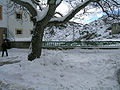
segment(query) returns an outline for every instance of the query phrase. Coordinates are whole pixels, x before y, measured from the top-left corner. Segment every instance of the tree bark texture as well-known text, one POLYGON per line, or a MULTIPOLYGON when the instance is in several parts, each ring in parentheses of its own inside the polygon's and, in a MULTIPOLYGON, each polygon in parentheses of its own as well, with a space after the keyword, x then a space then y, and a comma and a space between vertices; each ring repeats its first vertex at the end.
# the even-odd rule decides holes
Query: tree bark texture
POLYGON ((42 41, 44 32, 44 28, 43 25, 39 25, 39 23, 37 23, 33 32, 32 40, 31 41, 32 47, 32 51, 28 56, 28 60, 32 61, 33 60, 37 58, 40 58, 42 50, 42 41))
POLYGON ((50 4, 49 9, 46 16, 40 21, 34 23, 35 27, 33 33, 32 40, 31 41, 32 47, 32 51, 28 56, 28 60, 31 61, 37 58, 40 58, 42 50, 42 41, 44 33, 44 29, 48 23, 51 18, 54 14, 56 7, 55 5, 51 5, 50 4))

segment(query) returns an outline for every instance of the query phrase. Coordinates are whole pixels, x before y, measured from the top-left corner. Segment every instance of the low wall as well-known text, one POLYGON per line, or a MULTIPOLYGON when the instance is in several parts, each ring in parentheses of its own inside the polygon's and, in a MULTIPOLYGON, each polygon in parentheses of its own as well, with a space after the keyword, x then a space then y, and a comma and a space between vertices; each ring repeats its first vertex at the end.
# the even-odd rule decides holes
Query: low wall
MULTIPOLYGON (((95 48, 99 48, 103 49, 101 48, 105 49, 108 48, 106 49, 114 48, 112 49, 119 48, 120 48, 120 41, 43 41, 42 46, 42 48, 49 49, 60 49, 58 48, 62 49, 66 49, 77 48, 92 48, 90 49, 95 48)), ((18 41, 16 42, 10 42, 11 44, 11 48, 29 48, 30 44, 30 41, 18 41)))
POLYGON ((11 44, 11 48, 29 48, 30 44, 30 42, 28 41, 20 41, 14 42, 16 41, 11 41, 10 44, 11 44))

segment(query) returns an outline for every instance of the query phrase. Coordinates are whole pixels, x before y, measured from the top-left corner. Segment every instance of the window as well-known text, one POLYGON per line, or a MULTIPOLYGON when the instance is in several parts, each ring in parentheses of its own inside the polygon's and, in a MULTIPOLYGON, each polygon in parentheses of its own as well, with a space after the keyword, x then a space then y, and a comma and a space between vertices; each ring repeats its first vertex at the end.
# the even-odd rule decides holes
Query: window
POLYGON ((30 30, 30 34, 32 35, 33 34, 33 30, 30 30))
POLYGON ((2 20, 2 6, 0 4, 0 20, 2 20))
POLYGON ((22 19, 22 14, 20 13, 16 12, 16 19, 22 19))
POLYGON ((34 20, 33 19, 32 15, 31 17, 30 15, 30 21, 34 20))
POLYGON ((22 33, 22 29, 16 29, 16 33, 17 35, 21 35, 22 33))

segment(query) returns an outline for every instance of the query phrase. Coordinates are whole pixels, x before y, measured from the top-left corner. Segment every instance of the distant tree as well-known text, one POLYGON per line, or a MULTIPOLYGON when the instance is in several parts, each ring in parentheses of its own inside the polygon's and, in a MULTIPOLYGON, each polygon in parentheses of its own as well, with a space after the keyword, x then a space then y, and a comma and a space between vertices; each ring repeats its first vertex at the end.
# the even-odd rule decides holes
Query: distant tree
POLYGON ((86 9, 90 9, 85 7, 89 5, 90 5, 94 8, 99 8, 101 7, 103 11, 104 12, 108 14, 106 15, 110 15, 109 12, 112 11, 116 10, 118 9, 120 5, 117 0, 69 0, 65 2, 69 2, 67 3, 71 4, 71 10, 67 13, 69 14, 63 15, 61 13, 57 12, 56 13, 56 8, 61 4, 62 0, 47 0, 49 1, 41 0, 10 0, 16 4, 18 4, 23 7, 27 9, 29 12, 31 16, 34 26, 32 40, 31 39, 32 50, 30 54, 28 56, 28 60, 32 61, 33 60, 36 58, 40 58, 42 50, 42 42, 44 31, 44 29, 48 26, 52 26, 56 24, 66 23, 67 22, 73 18, 79 11, 84 9, 84 13, 83 14, 88 10, 86 9), (59 14, 59 16, 61 16, 62 17, 57 17, 54 15, 59 14))

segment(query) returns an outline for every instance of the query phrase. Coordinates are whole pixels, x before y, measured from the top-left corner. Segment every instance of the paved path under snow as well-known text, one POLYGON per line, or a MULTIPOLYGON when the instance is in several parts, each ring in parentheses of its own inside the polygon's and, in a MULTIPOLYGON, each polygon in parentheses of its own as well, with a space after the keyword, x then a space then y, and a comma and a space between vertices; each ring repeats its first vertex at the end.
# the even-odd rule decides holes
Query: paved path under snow
POLYGON ((20 62, 19 60, 15 60, 19 57, 17 56, 13 57, 2 57, 0 60, 0 66, 2 66, 8 64, 12 64, 20 62))

